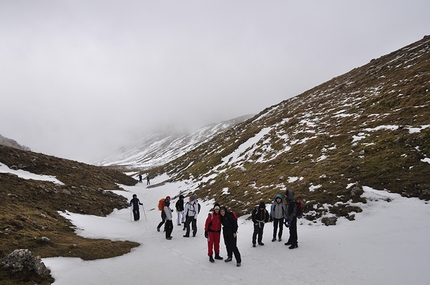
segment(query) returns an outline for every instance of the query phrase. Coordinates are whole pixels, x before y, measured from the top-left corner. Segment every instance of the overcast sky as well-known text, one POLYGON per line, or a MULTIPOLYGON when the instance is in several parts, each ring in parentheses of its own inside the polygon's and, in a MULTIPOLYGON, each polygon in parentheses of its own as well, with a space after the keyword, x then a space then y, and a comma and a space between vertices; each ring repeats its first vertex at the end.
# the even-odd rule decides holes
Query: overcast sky
POLYGON ((430 32, 430 1, 363 0, 267 1, 238 0, 190 1, 118 1, 100 0, 40 1, 0 0, 0 134, 13 139, 35 151, 86 162, 94 162, 114 150, 158 129, 173 126, 183 130, 193 130, 204 125, 258 112, 350 70, 420 39, 430 32))

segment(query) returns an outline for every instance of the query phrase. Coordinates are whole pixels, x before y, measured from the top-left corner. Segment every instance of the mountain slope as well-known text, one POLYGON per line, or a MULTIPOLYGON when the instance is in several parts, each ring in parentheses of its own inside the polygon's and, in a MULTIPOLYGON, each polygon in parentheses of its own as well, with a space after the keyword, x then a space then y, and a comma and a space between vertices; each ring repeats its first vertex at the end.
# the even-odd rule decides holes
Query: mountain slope
POLYGON ((31 149, 27 147, 19 144, 19 143, 14 140, 7 138, 1 135, 0 136, 0 145, 4 145, 8 146, 13 147, 24 150, 29 150, 31 149))
POLYGON ((170 130, 157 133, 142 138, 135 143, 129 146, 121 148, 119 152, 109 157, 98 163, 99 165, 108 166, 114 165, 119 166, 124 166, 132 168, 147 169, 156 166, 162 165, 170 161, 175 159, 197 147, 210 139, 215 135, 230 128, 239 123, 253 116, 246 115, 237 118, 219 123, 206 126, 199 129, 189 134, 182 134, 170 130))
POLYGON ((153 170, 154 174, 168 172, 173 180, 188 180, 189 188, 202 198, 215 200, 233 207, 243 214, 247 214, 260 199, 270 203, 275 195, 289 189, 295 190, 298 197, 305 201, 306 218, 313 221, 334 216, 342 216, 354 220, 354 212, 362 211, 355 202, 365 202, 360 196, 363 186, 389 190, 404 195, 428 200, 430 196, 430 99, 430 37, 426 36, 421 40, 335 78, 297 96, 266 109, 256 116, 216 136, 211 140, 167 165, 153 170))
MULTIPOLYGON (((25 248, 30 250, 34 256, 39 255, 43 257, 60 256, 79 257, 85 260, 113 257, 127 253, 132 248, 138 246, 137 242, 115 241, 99 239, 86 239, 76 234, 74 226, 58 212, 68 212, 105 216, 114 210, 128 207, 127 199, 108 190, 116 189, 121 190, 120 185, 135 185, 137 181, 118 171, 77 162, 5 146, 0 146, 0 257, 2 258, 17 248, 25 248)), ((1 266, 0 273, 1 284, 35 284, 29 281, 34 277, 32 273, 28 276, 24 273, 12 275, 1 266)))

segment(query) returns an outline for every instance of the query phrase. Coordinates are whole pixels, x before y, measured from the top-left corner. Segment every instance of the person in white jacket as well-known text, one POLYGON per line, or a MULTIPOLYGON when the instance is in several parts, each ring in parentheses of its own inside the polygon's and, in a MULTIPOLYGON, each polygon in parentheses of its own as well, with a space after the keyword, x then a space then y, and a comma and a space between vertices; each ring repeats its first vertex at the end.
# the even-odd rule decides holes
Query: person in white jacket
POLYGON ((174 210, 170 209, 170 201, 165 201, 165 204, 163 210, 165 217, 165 235, 167 240, 171 240, 172 238, 171 233, 172 235, 173 228, 173 224, 172 217, 173 219, 172 211, 174 210))
POLYGON ((189 200, 189 202, 185 207, 184 214, 185 212, 186 220, 185 225, 186 231, 186 235, 185 233, 184 237, 189 237, 190 235, 190 223, 192 228, 193 233, 193 237, 195 237, 197 232, 197 218, 199 211, 200 207, 195 195, 192 195, 189 200))

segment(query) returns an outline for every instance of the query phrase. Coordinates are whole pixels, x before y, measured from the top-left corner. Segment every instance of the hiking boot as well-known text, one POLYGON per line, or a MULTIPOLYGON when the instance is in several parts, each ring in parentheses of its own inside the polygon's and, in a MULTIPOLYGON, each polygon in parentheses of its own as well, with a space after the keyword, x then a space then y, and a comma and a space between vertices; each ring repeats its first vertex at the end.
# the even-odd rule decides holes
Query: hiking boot
POLYGON ((157 231, 160 232, 160 228, 157 227, 157 231))
POLYGON ((165 239, 170 240, 172 239, 172 237, 168 237, 165 239))
POLYGON ((213 257, 211 256, 213 255, 209 256, 209 261, 212 263, 216 262, 215 261, 213 257))
POLYGON ((256 244, 254 242, 252 246, 255 247, 256 247, 256 244))
POLYGON ((282 240, 282 238, 279 238, 278 241, 281 242, 282 240))
POLYGON ((296 244, 292 244, 289 248, 289 249, 293 249, 298 248, 298 245, 296 244))
POLYGON ((264 246, 264 243, 261 242, 257 243, 261 246, 264 246))
POLYGON ((241 265, 241 263, 239 261, 237 264, 237 267, 240 267, 241 265))
POLYGON ((289 241, 286 243, 284 244, 287 246, 293 244, 289 241))
POLYGON ((196 235, 194 232, 192 236, 195 237, 196 235))
POLYGON ((215 257, 215 259, 219 260, 223 260, 223 256, 222 258, 219 254, 216 254, 215 257))
POLYGON ((229 262, 233 260, 231 259, 233 258, 229 257, 225 260, 225 262, 229 262))
POLYGON ((271 240, 272 242, 276 241, 276 238, 274 238, 271 240))
POLYGON ((189 235, 183 235, 183 237, 189 237, 189 235))

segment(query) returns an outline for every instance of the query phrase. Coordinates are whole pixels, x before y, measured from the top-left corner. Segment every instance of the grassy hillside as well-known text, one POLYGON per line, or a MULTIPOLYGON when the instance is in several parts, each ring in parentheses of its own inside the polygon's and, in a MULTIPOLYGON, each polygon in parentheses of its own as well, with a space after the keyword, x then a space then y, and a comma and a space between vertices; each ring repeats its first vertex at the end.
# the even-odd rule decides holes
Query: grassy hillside
MULTIPOLYGON (((106 190, 121 189, 118 185, 134 185, 137 181, 120 172, 110 169, 98 167, 32 152, 0 145, 0 161, 9 167, 23 170, 38 174, 55 176, 66 185, 60 185, 49 182, 23 179, 11 174, 0 174, 0 256, 3 257, 18 248, 28 248, 34 256, 51 257, 57 256, 72 257, 78 257, 88 260, 118 256, 129 252, 131 248, 138 246, 138 243, 83 238, 76 235, 70 222, 58 214, 58 211, 65 211, 102 216, 109 214, 115 208, 121 209, 128 206, 127 200, 123 197, 106 190)), ((24 274, 11 276, 6 270, 0 269, 0 280, 7 280, 11 278, 10 283, 1 282, 1 284, 13 284, 22 283, 35 284, 30 281, 34 276, 24 274)))
POLYGON ((235 209, 240 213, 247 215, 260 200, 270 203, 277 193, 284 193, 286 189, 292 189, 305 203, 306 219, 316 222, 331 216, 343 216, 353 221, 355 212, 360 212, 359 202, 366 203, 360 196, 363 186, 389 190, 410 197, 418 197, 427 201, 430 197, 430 165, 425 159, 430 157, 430 36, 399 50, 371 61, 367 64, 335 78, 297 96, 266 109, 256 116, 217 136, 204 145, 164 166, 153 170, 154 174, 168 172, 174 180, 189 180, 190 190, 203 199, 214 199, 235 209), (237 158, 226 162, 226 158, 234 153, 237 158))

